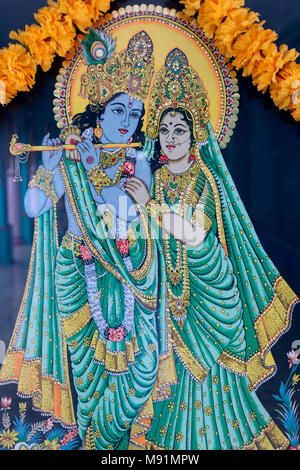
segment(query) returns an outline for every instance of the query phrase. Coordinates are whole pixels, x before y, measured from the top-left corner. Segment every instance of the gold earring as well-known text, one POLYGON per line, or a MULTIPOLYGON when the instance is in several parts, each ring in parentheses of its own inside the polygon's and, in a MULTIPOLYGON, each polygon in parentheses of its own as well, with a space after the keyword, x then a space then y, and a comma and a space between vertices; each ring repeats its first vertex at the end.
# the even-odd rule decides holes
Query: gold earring
POLYGON ((102 137, 103 133, 103 131, 101 127, 98 119, 97 118, 97 122, 96 126, 97 126, 94 130, 94 134, 99 140, 102 137))

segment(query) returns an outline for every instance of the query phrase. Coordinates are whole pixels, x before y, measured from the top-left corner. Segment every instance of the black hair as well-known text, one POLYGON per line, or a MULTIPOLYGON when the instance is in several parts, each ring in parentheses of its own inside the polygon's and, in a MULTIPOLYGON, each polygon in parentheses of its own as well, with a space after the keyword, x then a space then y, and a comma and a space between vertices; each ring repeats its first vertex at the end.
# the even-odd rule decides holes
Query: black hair
MULTIPOLYGON (((191 147, 196 141, 196 139, 194 134, 194 130, 193 119, 191 113, 187 110, 183 108, 168 108, 163 111, 163 112, 160 118, 160 123, 164 116, 170 112, 174 112, 182 114, 184 120, 189 127, 191 132, 191 147)), ((153 158, 151 162, 151 168, 153 173, 159 168, 161 168, 164 164, 159 161, 159 159, 161 155, 160 150, 161 152, 161 147, 159 142, 159 138, 155 142, 154 150, 154 154, 153 158)))
MULTIPOLYGON (((107 105, 113 100, 119 96, 124 93, 116 93, 113 97, 103 104, 100 104, 97 111, 93 111, 88 104, 84 112, 75 115, 72 120, 73 124, 79 128, 82 134, 82 132, 91 127, 96 129, 97 121, 97 117, 101 118, 101 116, 104 112, 107 105)), ((135 132, 132 137, 134 142, 139 142, 143 147, 144 145, 145 137, 142 131, 143 124, 143 120, 145 113, 145 109, 143 105, 142 114, 138 124, 135 132)), ((93 143, 95 144, 100 143, 100 141, 93 133, 93 143)))

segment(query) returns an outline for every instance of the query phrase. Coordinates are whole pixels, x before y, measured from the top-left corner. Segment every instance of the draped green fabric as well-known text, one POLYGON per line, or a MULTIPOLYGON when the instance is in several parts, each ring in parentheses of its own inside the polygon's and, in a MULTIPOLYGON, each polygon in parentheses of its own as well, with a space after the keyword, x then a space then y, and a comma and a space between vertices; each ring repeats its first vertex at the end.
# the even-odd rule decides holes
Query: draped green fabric
MULTIPOLYGON (((201 147, 201 157, 208 171, 204 171, 211 185, 215 183, 222 217, 220 222, 217 214, 203 243, 195 249, 188 249, 188 274, 190 281, 190 300, 185 321, 180 325, 171 311, 168 326, 171 331, 177 382, 172 384, 169 395, 163 399, 154 396, 154 418, 146 436, 149 446, 159 449, 278 449, 287 447, 287 441, 260 402, 254 388, 275 371, 275 365, 266 364, 264 360, 272 344, 289 326, 291 309, 297 298, 285 283, 282 292, 276 292, 276 281, 281 279, 278 272, 262 248, 228 172, 212 130, 209 125, 209 142, 201 147), (225 241, 220 238, 220 225, 224 228, 225 241), (265 322, 264 328, 260 328, 262 323, 256 323, 262 315, 265 322), (279 307, 277 312, 272 310, 275 299, 279 307), (251 369, 251 360, 257 361, 251 369), (265 312, 275 314, 269 318, 265 312)), ((167 262, 175 266, 178 255, 176 239, 170 239, 170 260, 164 250, 163 238, 161 228, 160 243, 161 265, 166 272, 167 262)), ((158 332, 163 330, 162 320, 163 315, 158 306, 158 332)), ((178 296, 183 284, 183 280, 173 290, 178 296)), ((165 193, 164 200, 174 212, 174 208, 165 193)), ((202 182, 202 195, 200 188, 199 197, 205 200, 202 182)), ((203 203, 207 210, 209 196, 203 203)), ((213 212, 205 211, 211 217, 213 212)))
MULTIPOLYGON (((62 244, 57 257, 56 272, 56 285, 58 304, 70 353, 75 387, 78 396, 77 423, 80 436, 85 440, 87 433, 91 438, 93 449, 115 449, 126 435, 136 419, 139 412, 150 396, 155 382, 158 364, 155 310, 149 308, 136 298, 134 306, 134 325, 126 338, 119 342, 104 339, 97 329, 96 324, 89 311, 83 261, 62 244)), ((66 187, 69 179, 72 195, 67 191, 67 196, 75 203, 72 207, 84 235, 83 239, 89 248, 94 251, 100 301, 103 317, 111 328, 121 326, 124 316, 124 282, 134 288, 134 292, 141 292, 141 298, 154 298, 157 266, 152 257, 146 274, 135 280, 128 270, 104 221, 97 213, 86 176, 80 164, 65 161, 62 170, 66 187)), ((137 267, 143 263, 145 249, 145 241, 139 237, 130 250, 130 257, 133 267, 137 267)), ((137 235, 140 228, 138 221, 135 226, 137 235)))
POLYGON ((32 396, 34 406, 44 412, 52 414, 65 425, 74 426, 74 416, 72 406, 72 399, 70 391, 65 339, 62 332, 59 314, 57 309, 54 274, 58 247, 57 242, 56 221, 55 208, 52 209, 35 219, 35 230, 30 263, 26 286, 16 324, 4 364, 0 373, 0 382, 18 382, 18 394, 25 397, 32 396), (59 390, 59 396, 54 390, 59 390))

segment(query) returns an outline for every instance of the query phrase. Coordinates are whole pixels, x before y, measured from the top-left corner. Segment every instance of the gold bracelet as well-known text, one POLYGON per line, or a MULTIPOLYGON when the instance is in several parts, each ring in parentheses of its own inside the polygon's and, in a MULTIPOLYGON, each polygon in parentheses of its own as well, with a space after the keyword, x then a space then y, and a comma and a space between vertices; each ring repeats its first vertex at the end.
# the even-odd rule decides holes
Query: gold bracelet
POLYGON ((196 208, 191 218, 191 222, 199 225, 203 228, 205 232, 208 232, 210 229, 212 224, 212 220, 208 217, 202 209, 196 208))
POLYGON ((59 138, 60 136, 60 140, 64 143, 69 135, 74 134, 79 136, 81 135, 81 131, 80 130, 77 126, 71 125, 67 126, 61 131, 59 138))
POLYGON ((88 178, 91 182, 95 188, 96 191, 99 196, 101 192, 103 187, 108 187, 112 185, 113 183, 111 179, 106 173, 104 170, 103 170, 98 166, 97 166, 93 168, 87 173, 88 178))
POLYGON ((42 166, 40 166, 30 182, 29 181, 28 187, 31 188, 37 187, 41 189, 53 202, 55 205, 58 201, 58 197, 55 190, 53 180, 54 171, 47 170, 42 166))
POLYGON ((155 222, 162 228, 163 228, 162 223, 163 214, 170 214, 171 212, 166 204, 161 205, 154 200, 152 199, 146 204, 146 208, 148 213, 151 218, 155 222))

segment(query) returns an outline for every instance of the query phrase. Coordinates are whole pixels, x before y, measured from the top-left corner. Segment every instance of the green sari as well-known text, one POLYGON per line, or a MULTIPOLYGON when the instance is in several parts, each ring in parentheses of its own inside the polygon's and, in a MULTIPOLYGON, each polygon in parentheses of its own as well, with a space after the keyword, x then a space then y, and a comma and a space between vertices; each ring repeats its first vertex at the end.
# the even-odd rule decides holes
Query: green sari
MULTIPOLYGON (((270 449, 285 449, 288 445, 288 440, 277 427, 260 402, 255 391, 257 387, 275 373, 276 367, 270 351, 271 346, 290 325, 292 309, 297 300, 296 296, 281 277, 261 247, 244 207, 241 202, 222 157, 210 125, 208 144, 201 147, 199 156, 200 168, 194 185, 193 208, 202 211, 202 222, 208 232, 204 241, 199 247, 187 250, 187 270, 180 283, 175 286, 171 277, 165 277, 176 297, 180 296, 185 279, 189 277, 189 300, 183 320, 171 304, 166 312, 159 308, 158 317, 159 325, 168 325, 168 342, 159 340, 160 357, 157 383, 152 395, 154 406, 154 418, 146 436, 148 448, 188 450, 270 449)), ((164 272, 168 273, 168 265, 175 266, 179 255, 177 242, 170 237, 168 252, 160 229, 160 262, 164 272)), ((154 192, 156 200, 161 204, 163 191, 165 204, 173 211, 177 210, 160 181, 162 169, 156 172, 154 192)))

